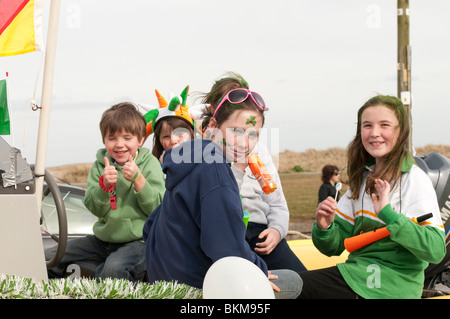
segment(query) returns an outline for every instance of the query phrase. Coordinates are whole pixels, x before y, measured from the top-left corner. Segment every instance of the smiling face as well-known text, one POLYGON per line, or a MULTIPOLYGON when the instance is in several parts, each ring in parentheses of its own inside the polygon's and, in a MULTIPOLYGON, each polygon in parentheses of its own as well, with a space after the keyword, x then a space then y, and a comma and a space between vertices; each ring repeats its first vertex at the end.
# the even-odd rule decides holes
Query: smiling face
POLYGON ((124 130, 113 134, 107 133, 104 139, 104 144, 109 155, 121 166, 125 164, 128 160, 130 155, 134 157, 138 149, 144 142, 145 138, 138 139, 138 137, 124 130))
POLYGON ((174 130, 166 121, 163 121, 159 138, 159 142, 160 142, 162 147, 166 150, 170 149, 182 143, 191 139, 190 132, 186 129, 181 127, 174 130))
POLYGON ((263 124, 263 119, 260 113, 255 111, 242 109, 234 112, 217 128, 216 123, 213 119, 208 126, 215 129, 213 141, 220 145, 222 145, 224 154, 226 156, 227 160, 236 163, 244 163, 246 158, 255 146, 258 140, 260 130, 263 124))
POLYGON ((399 136, 399 122, 394 111, 387 107, 382 105, 367 107, 361 115, 361 137, 363 146, 370 155, 374 157, 377 163, 384 158, 384 156, 390 153, 396 144, 399 136))

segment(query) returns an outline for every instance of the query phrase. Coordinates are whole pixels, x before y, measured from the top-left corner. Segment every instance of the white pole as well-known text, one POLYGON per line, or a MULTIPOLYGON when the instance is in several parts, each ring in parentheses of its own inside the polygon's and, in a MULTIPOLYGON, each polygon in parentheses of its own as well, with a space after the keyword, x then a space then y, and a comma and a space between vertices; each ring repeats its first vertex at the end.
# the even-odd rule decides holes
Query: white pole
POLYGON ((50 10, 47 37, 44 72, 43 77, 43 81, 40 118, 39 122, 37 146, 35 166, 35 173, 36 177, 35 181, 36 187, 36 194, 38 205, 38 212, 41 212, 43 186, 43 182, 45 170, 46 151, 47 147, 48 131, 50 116, 50 106, 51 102, 54 71, 56 51, 56 47, 60 9, 60 0, 52 0, 50 6, 50 10))

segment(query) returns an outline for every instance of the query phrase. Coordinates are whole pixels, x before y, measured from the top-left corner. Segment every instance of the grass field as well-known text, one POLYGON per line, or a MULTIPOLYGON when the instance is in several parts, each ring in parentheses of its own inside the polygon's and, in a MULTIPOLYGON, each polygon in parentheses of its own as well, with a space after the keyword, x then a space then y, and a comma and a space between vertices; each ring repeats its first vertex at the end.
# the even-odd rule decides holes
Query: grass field
POLYGON ((320 175, 319 173, 300 173, 294 174, 280 174, 280 178, 290 213, 290 220, 309 220, 314 219, 315 211, 318 199, 318 190, 321 184, 320 175))
MULTIPOLYGON (((318 202, 318 191, 321 184, 321 173, 294 173, 290 174, 280 174, 280 178, 290 213, 290 221, 295 221, 313 220, 315 217, 315 212, 318 202)), ((345 186, 344 184, 341 192, 345 192, 345 186)))

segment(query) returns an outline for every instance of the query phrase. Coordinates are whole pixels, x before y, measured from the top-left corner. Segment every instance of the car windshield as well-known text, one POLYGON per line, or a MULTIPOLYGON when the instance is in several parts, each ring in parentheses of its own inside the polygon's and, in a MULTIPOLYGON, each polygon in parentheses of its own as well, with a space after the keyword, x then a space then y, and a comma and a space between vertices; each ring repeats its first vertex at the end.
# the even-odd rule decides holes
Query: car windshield
MULTIPOLYGON (((85 206, 83 202, 84 197, 80 192, 60 187, 61 195, 64 201, 66 211, 68 227, 68 235, 83 234, 92 234, 92 228, 97 219, 85 206)), ((47 231, 51 234, 59 234, 58 216, 53 196, 51 192, 42 200, 42 212, 44 219, 43 223, 47 231)))

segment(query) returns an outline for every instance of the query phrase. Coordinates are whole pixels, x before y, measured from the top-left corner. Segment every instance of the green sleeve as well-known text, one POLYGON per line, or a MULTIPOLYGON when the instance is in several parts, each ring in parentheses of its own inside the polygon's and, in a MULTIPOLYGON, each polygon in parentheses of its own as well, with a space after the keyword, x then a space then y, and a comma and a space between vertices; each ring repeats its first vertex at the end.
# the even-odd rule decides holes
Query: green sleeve
POLYGON ((99 183, 99 177, 103 174, 104 166, 100 165, 96 160, 93 164, 89 173, 87 181, 87 187, 84 200, 84 204, 88 210, 96 216, 100 218, 105 216, 109 210, 110 204, 109 200, 110 196, 107 192, 100 188, 99 183))
POLYGON ((344 243, 344 239, 351 236, 353 225, 352 225, 345 221, 342 221, 339 217, 335 217, 335 219, 328 229, 320 229, 315 222, 314 224, 312 234, 312 239, 314 244, 316 248, 324 254, 328 256, 341 255, 345 248, 344 243))
POLYGON ((391 239, 410 251, 414 255, 430 263, 438 263, 442 260, 446 253, 445 240, 445 236, 443 231, 435 227, 418 225, 407 218, 406 216, 399 214, 393 210, 390 204, 388 204, 379 212, 378 216, 386 223, 387 227, 391 234, 390 237, 391 239))

